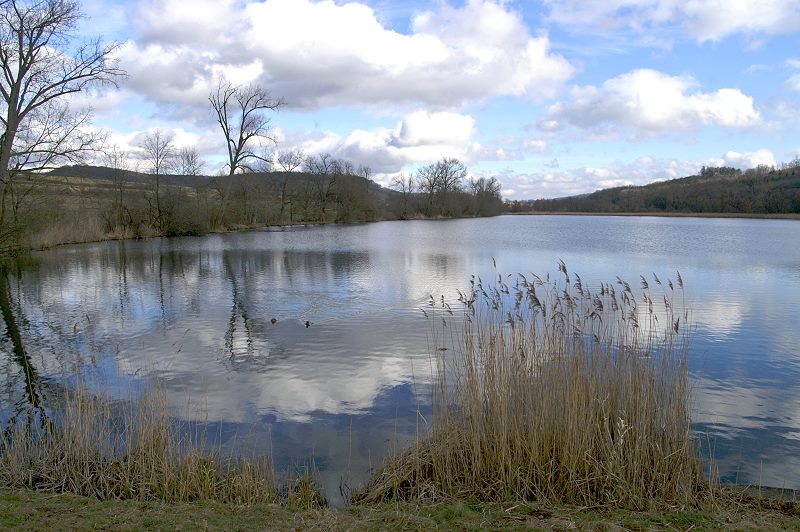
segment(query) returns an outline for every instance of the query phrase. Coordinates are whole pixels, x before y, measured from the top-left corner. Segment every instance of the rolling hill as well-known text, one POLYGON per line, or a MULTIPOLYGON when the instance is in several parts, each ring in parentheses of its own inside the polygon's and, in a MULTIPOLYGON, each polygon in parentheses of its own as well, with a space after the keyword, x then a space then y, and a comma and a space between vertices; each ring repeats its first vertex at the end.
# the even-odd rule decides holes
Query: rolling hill
POLYGON ((600 190, 589 194, 552 199, 544 199, 516 202, 511 205, 511 211, 611 213, 715 213, 758 214, 800 214, 800 164, 791 164, 781 169, 761 168, 744 171, 729 167, 703 168, 700 174, 641 186, 624 186, 600 190))

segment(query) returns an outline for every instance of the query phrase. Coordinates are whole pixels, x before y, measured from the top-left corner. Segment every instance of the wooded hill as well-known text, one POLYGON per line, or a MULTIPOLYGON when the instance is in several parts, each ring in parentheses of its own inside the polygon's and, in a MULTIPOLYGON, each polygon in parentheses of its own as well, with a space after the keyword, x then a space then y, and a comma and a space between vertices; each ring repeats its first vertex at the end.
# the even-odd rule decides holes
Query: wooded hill
POLYGON ((706 167, 697 175, 639 186, 627 186, 611 188, 584 195, 552 199, 543 199, 511 203, 511 211, 626 213, 726 213, 781 214, 800 213, 800 161, 796 160, 777 169, 763 166, 745 171, 729 167, 706 167))

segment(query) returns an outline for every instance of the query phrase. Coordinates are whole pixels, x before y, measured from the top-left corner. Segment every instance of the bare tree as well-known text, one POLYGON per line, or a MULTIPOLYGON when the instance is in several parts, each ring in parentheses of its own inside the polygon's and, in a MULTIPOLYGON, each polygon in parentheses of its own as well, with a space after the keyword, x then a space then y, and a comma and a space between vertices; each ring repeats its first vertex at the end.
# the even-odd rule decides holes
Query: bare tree
POLYGON ((120 229, 127 229, 132 226, 133 220, 130 209, 125 200, 124 194, 125 190, 125 174, 130 170, 129 165, 130 154, 123 150, 117 144, 106 148, 103 157, 103 164, 111 170, 111 176, 114 188, 114 195, 111 205, 107 211, 105 217, 106 229, 111 232, 120 229))
POLYGON ((315 155, 309 155, 305 160, 303 166, 305 171, 310 174, 309 183, 312 189, 306 192, 310 197, 311 201, 317 205, 317 212, 316 216, 319 221, 325 221, 328 203, 333 197, 337 179, 337 176, 342 175, 343 168, 343 164, 328 153, 322 153, 315 155))
POLYGON ((477 179, 471 178, 469 182, 469 188, 471 193, 477 196, 485 196, 500 199, 501 183, 494 177, 489 178, 481 177, 477 179))
POLYGON ((280 210, 279 217, 280 223, 284 223, 284 217, 287 205, 290 210, 290 223, 293 223, 292 208, 292 199, 288 193, 289 173, 294 171, 302 166, 306 157, 304 153, 300 150, 292 149, 294 150, 283 150, 276 152, 275 161, 279 168, 284 172, 280 178, 280 210))
POLYGON ((370 166, 361 164, 356 170, 356 174, 366 179, 371 181, 373 172, 370 166))
POLYGON ((402 209, 401 218, 406 219, 408 216, 408 209, 411 196, 416 191, 416 184, 413 175, 402 173, 392 179, 392 187, 402 194, 402 209))
POLYGON ((479 179, 471 178, 469 182, 469 189, 473 196, 474 208, 474 214, 479 215, 490 215, 499 213, 502 207, 501 184, 495 177, 486 178, 481 176, 479 179))
POLYGON ((151 218, 156 228, 164 231, 169 213, 163 204, 160 189, 160 177, 173 163, 175 152, 173 143, 174 135, 160 129, 156 129, 144 136, 139 146, 143 151, 144 159, 149 168, 149 172, 154 175, 154 203, 151 210, 153 211, 151 218))
POLYGON ((181 175, 196 176, 200 175, 206 162, 202 160, 196 147, 185 147, 178 150, 175 155, 174 162, 174 168, 176 172, 181 175))
MULTIPOLYGON (((265 161, 265 156, 257 154, 256 149, 262 147, 264 143, 277 143, 271 134, 270 119, 267 115, 267 111, 277 111, 284 103, 283 99, 274 99, 268 90, 254 84, 243 86, 235 85, 223 78, 219 83, 216 91, 209 96, 209 101, 225 138, 228 157, 227 167, 229 176, 246 171, 253 171, 253 165, 258 161, 265 161)), ((217 224, 223 222, 230 191, 230 179, 224 189, 217 224)))
POLYGON ((155 129, 144 136, 139 146, 143 151, 144 161, 148 166, 150 173, 156 175, 163 175, 172 165, 173 160, 175 156, 174 141, 174 136, 171 132, 166 132, 160 129, 155 129))
POLYGON ((277 165, 285 172, 291 172, 301 167, 305 161, 306 155, 300 150, 284 150, 277 152, 276 161, 277 165))
POLYGON ((334 173, 345 176, 350 176, 355 175, 356 171, 355 165, 351 161, 343 160, 335 160, 334 163, 334 173))
POLYGON ((448 200, 452 193, 461 191, 463 187, 463 181, 467 175, 467 167, 458 159, 445 157, 435 163, 430 164, 419 169, 417 173, 417 182, 420 190, 428 196, 428 206, 429 214, 436 212, 444 212, 447 208, 448 200))
POLYGON ((13 191, 13 177, 21 171, 46 169, 65 162, 78 160, 86 150, 96 146, 101 137, 81 129, 89 122, 90 112, 72 113, 64 98, 94 86, 115 85, 124 72, 117 68, 111 56, 118 47, 116 43, 104 44, 97 40, 77 45, 71 40, 82 16, 77 0, 5 0, 0 2, 0 93, 3 97, 0 101, 0 182, 3 187, 3 200, 0 204, 0 224, 5 220, 5 197, 13 191))
POLYGON ((335 173, 334 171, 337 165, 336 159, 329 153, 322 153, 315 155, 308 155, 303 162, 303 167, 306 172, 317 175, 330 175, 335 173))

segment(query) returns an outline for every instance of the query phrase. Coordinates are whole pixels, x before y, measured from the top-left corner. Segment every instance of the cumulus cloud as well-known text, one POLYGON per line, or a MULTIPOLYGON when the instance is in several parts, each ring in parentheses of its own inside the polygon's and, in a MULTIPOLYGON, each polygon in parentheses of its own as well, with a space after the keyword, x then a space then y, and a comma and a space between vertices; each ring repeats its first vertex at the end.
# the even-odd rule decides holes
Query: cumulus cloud
POLYGON ((123 65, 130 73, 130 84, 158 101, 173 104, 198 104, 203 100, 215 75, 223 74, 246 81, 259 80, 297 108, 316 108, 332 105, 427 105, 439 108, 456 108, 467 102, 498 95, 538 98, 553 96, 576 71, 568 61, 551 51, 547 35, 531 35, 520 15, 499 1, 471 0, 460 8, 442 4, 435 10, 415 14, 409 33, 400 33, 384 26, 370 6, 357 2, 337 3, 330 0, 267 0, 263 2, 200 1, 187 8, 184 2, 171 0, 142 4, 137 17, 138 38, 127 43, 122 55, 123 65))
POLYGON ((698 42, 719 41, 732 35, 741 34, 751 37, 786 34, 800 29, 800 5, 794 0, 610 0, 600 2, 587 2, 583 0, 545 0, 550 9, 549 17, 552 21, 579 30, 609 31, 625 28, 643 34, 674 25, 680 27, 698 42))
POLYGON ((281 133, 284 146, 298 148, 309 154, 329 153, 336 157, 368 165, 376 173, 387 174, 399 172, 405 165, 436 161, 443 157, 455 157, 467 162, 486 154, 480 144, 473 140, 476 131, 474 118, 468 115, 450 112, 431 112, 420 110, 405 115, 394 127, 381 127, 368 130, 358 128, 344 137, 333 133, 316 133, 300 136, 281 133))
POLYGON ((739 168, 744 170, 761 166, 778 166, 773 153, 767 149, 760 149, 752 152, 746 152, 728 151, 724 156, 717 158, 710 158, 707 162, 707 166, 727 166, 739 168))
MULTIPOLYGON (((800 92, 800 73, 796 73, 791 76, 786 80, 785 85, 788 89, 795 91, 800 92)), ((796 70, 800 70, 800 59, 794 58, 790 58, 785 61, 786 66, 792 69, 796 70)))
POLYGON ((540 153, 545 153, 548 149, 548 142, 541 138, 532 138, 528 139, 524 139, 522 143, 523 148, 533 152, 540 153))
POLYGON ((754 105, 753 98, 742 93, 739 89, 725 88, 712 92, 697 91, 697 82, 689 76, 671 76, 654 70, 639 69, 605 81, 601 86, 578 86, 571 89, 568 100, 551 105, 547 110, 545 117, 536 124, 539 129, 545 131, 556 131, 569 126, 586 130, 592 137, 616 137, 625 132, 634 137, 641 134, 650 135, 671 130, 687 130, 700 126, 747 127, 760 123, 761 117, 754 105))

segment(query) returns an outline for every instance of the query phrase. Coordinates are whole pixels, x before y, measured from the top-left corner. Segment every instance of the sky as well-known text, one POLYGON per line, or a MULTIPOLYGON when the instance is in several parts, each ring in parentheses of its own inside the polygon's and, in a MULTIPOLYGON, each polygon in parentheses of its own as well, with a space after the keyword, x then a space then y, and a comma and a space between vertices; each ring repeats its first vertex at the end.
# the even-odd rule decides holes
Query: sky
POLYGON ((79 3, 86 17, 77 30, 79 38, 100 38, 122 44, 115 56, 128 75, 118 89, 79 95, 74 105, 92 105, 95 127, 109 131, 111 143, 134 154, 144 135, 157 128, 174 133, 177 147, 195 146, 207 162, 206 172, 217 173, 224 165, 225 142, 207 98, 222 76, 237 84, 258 83, 286 103, 271 119, 278 150, 299 149, 310 155, 324 153, 372 168, 374 180, 387 186, 401 172, 410 173, 445 156, 460 158, 474 177, 497 177, 508 200, 561 197, 621 185, 637 185, 694 174, 704 165, 746 168, 789 161, 800 155, 800 3, 796 0, 466 0, 419 1, 345 0, 85 0, 79 3))

